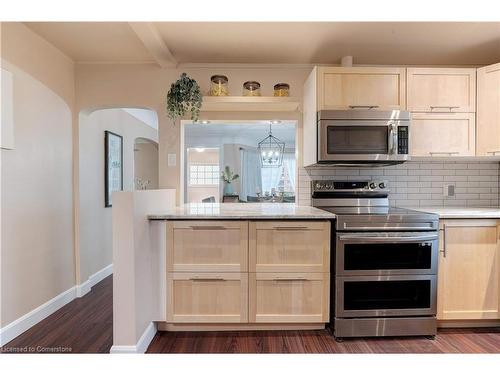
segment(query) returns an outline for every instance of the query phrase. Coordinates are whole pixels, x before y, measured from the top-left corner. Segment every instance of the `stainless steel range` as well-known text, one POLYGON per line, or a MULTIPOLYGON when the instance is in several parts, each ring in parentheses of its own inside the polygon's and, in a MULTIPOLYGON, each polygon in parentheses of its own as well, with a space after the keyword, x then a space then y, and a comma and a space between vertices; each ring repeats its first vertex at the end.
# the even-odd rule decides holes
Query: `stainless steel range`
POLYGON ((389 191, 386 181, 332 181, 318 180, 312 182, 313 206, 332 212, 337 215, 332 242, 333 250, 331 272, 332 276, 331 321, 335 338, 367 336, 398 336, 417 335, 434 336, 436 332, 436 308, 438 241, 438 216, 411 210, 389 207, 388 200, 389 191))

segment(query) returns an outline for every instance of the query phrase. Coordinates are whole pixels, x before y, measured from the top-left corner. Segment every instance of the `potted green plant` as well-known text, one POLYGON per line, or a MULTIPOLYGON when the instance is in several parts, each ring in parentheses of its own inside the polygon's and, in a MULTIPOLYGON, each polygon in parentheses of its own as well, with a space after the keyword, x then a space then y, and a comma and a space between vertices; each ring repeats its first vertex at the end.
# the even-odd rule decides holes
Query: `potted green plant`
POLYGON ((226 166, 224 170, 224 171, 221 172, 221 177, 225 183, 224 190, 224 195, 229 195, 233 194, 233 189, 232 182, 240 177, 239 176, 239 175, 234 173, 231 171, 229 166, 226 166))
POLYGON ((198 120, 202 102, 202 97, 200 88, 196 80, 192 79, 186 73, 182 73, 179 79, 171 85, 167 95, 166 107, 168 116, 175 122, 176 119, 182 117, 189 112, 191 113, 191 120, 196 121, 198 120))

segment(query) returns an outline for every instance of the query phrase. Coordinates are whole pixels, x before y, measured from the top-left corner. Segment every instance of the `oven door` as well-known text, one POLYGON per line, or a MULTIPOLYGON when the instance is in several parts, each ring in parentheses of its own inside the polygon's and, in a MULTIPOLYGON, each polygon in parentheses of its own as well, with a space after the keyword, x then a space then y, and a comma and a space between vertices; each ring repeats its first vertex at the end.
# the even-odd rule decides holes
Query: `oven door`
POLYGON ((335 277, 335 307, 336 317, 344 318, 363 317, 402 316, 415 316, 436 315, 436 275, 399 275, 397 276, 371 276, 335 277))
POLYGON ((373 120, 320 120, 318 132, 318 158, 319 162, 345 161, 356 162, 377 162, 407 160, 408 154, 398 154, 397 121, 373 120))
POLYGON ((337 232, 335 246, 335 270, 337 276, 381 275, 436 274, 438 257, 438 234, 434 232, 355 232, 345 233, 337 232))

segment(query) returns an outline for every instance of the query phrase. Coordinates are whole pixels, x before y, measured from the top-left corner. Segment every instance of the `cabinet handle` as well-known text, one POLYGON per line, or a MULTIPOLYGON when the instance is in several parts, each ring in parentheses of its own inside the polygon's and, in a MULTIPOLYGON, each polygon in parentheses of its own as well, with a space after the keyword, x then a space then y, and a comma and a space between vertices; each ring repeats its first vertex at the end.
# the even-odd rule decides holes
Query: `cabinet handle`
POLYGON ((443 257, 446 258, 446 224, 443 224, 443 228, 442 229, 438 229, 442 232, 443 232, 443 249, 439 251, 442 253, 443 253, 443 257))
POLYGON ((195 278, 191 278, 188 280, 193 281, 207 282, 210 281, 225 281, 225 279, 221 277, 206 277, 202 278, 194 277, 195 278))
POLYGON ((493 151, 487 151, 487 154, 497 155, 495 154, 500 153, 500 150, 497 150, 493 151))
POLYGON ((429 153, 431 156, 436 155, 457 155, 460 153, 458 152, 429 152, 429 153))
POLYGON ((379 106, 377 105, 349 105, 349 108, 352 109, 361 108, 365 108, 370 109, 379 108, 379 106))
POLYGON ((310 229, 306 226, 292 226, 288 227, 273 227, 273 229, 280 231, 280 230, 282 231, 299 230, 308 230, 310 229))
POLYGON ((274 278, 273 281, 278 281, 276 282, 285 281, 310 281, 307 278, 303 277, 277 277, 279 278, 274 278))
POLYGON ((442 108, 447 109, 445 108, 449 109, 450 113, 451 112, 453 108, 454 109, 461 108, 458 106, 430 106, 431 111, 433 111, 435 109, 444 109, 442 108))
POLYGON ((190 226, 191 229, 196 230, 224 230, 227 229, 223 226, 190 226))

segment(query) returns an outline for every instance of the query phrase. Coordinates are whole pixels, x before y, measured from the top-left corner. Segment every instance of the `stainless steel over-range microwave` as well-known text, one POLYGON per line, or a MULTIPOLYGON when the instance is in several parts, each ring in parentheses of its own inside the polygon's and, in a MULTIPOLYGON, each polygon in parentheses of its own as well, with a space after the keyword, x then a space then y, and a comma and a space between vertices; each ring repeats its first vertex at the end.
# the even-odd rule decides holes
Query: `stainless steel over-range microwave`
POLYGON ((371 110, 340 110, 318 111, 318 162, 332 164, 369 164, 378 165, 397 164, 409 160, 410 130, 411 114, 407 111, 381 111, 369 109, 371 110))

